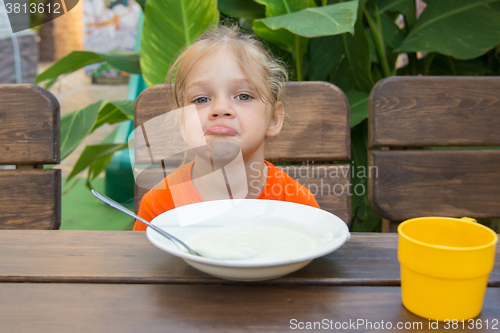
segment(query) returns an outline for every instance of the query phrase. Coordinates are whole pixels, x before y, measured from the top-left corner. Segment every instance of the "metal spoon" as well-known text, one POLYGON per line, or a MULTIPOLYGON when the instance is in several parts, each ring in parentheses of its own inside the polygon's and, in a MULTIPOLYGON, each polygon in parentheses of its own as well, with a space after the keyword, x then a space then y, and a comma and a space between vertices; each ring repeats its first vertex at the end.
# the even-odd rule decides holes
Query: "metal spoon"
POLYGON ((182 241, 158 227, 148 222, 120 204, 106 196, 95 190, 90 191, 99 199, 110 206, 136 219, 145 224, 165 237, 172 241, 176 241, 187 249, 192 255, 202 256, 199 254, 182 241))

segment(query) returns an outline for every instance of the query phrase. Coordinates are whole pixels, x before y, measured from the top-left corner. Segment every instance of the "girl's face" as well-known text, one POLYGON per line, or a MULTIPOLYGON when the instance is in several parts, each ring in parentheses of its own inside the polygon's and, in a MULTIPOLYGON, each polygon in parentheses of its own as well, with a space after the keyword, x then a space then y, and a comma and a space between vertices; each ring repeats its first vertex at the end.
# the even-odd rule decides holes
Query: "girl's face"
POLYGON ((190 138, 191 135, 199 136, 199 130, 190 130, 190 123, 192 128, 199 128, 199 124, 195 124, 187 118, 183 125, 183 130, 186 141, 194 140, 199 142, 205 140, 207 144, 218 142, 228 142, 238 145, 245 161, 252 157, 263 158, 265 137, 271 137, 276 135, 280 132, 283 122, 283 106, 281 102, 276 103, 277 112, 272 112, 271 106, 263 102, 255 89, 250 85, 238 63, 229 52, 223 50, 210 53, 199 60, 192 69, 186 78, 184 87, 184 106, 194 105, 201 124, 201 130, 204 138, 190 138))

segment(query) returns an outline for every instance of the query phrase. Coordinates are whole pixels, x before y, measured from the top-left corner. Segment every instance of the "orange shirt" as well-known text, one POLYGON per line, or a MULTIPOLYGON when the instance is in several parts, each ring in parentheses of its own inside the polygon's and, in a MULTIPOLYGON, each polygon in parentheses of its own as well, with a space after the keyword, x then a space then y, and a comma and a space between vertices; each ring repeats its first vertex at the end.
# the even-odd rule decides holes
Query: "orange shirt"
MULTIPOLYGON (((157 216, 166 211, 186 205, 204 201, 195 188, 191 180, 191 172, 194 161, 174 171, 162 182, 143 196, 139 210, 138 215, 148 221, 150 221, 157 216), (181 184, 176 186, 175 193, 176 193, 175 204, 168 183, 173 184, 181 184)), ((260 194, 256 199, 261 199, 285 201, 303 204, 319 208, 319 206, 311 192, 284 172, 270 163, 265 161, 268 167, 268 174, 266 182, 260 194)), ((133 231, 146 230, 147 226, 136 220, 133 231)))

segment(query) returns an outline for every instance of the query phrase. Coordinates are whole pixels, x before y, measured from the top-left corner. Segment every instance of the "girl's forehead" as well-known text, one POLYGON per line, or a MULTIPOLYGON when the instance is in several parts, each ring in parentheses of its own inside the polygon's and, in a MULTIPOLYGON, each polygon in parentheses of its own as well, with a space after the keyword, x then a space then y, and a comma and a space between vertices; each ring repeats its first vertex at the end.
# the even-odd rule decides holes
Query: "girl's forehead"
MULTIPOLYGON (((246 77, 236 76, 232 77, 228 77, 226 81, 227 82, 229 86, 237 87, 240 88, 240 87, 253 88, 251 84, 246 77)), ((198 88, 202 88, 211 86, 217 83, 212 80, 206 79, 201 79, 199 80, 187 81, 186 87, 185 89, 186 91, 190 89, 198 88)))
POLYGON ((204 73, 218 71, 229 68, 236 73, 242 72, 242 68, 236 58, 230 50, 221 49, 223 50, 215 50, 211 52, 201 55, 197 61, 193 65, 188 75, 188 78, 193 75, 193 71, 194 72, 199 75, 204 73))
POLYGON ((192 88, 208 86, 215 84, 221 81, 228 83, 235 86, 248 86, 249 88, 253 88, 252 81, 248 78, 239 61, 229 52, 212 52, 201 57, 193 66, 189 72, 184 83, 184 88, 186 91, 192 88))

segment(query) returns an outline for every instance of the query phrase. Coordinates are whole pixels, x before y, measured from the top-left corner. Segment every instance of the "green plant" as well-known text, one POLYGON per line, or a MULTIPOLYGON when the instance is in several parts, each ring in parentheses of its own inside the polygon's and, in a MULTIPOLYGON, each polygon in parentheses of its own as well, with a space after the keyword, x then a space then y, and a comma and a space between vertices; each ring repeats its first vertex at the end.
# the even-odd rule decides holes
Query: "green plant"
MULTIPOLYGON (((74 52, 61 60, 38 77, 36 82, 47 80, 49 85, 60 75, 93 63, 105 60, 122 70, 132 73, 142 74, 147 85, 163 83, 166 73, 176 54, 210 24, 219 21, 219 9, 225 16, 237 20, 243 30, 254 32, 267 42, 274 53, 289 63, 292 80, 326 80, 338 86, 347 94, 351 107, 352 164, 367 167, 367 132, 368 98, 373 85, 382 78, 395 75, 500 75, 500 0, 426 0, 427 8, 417 18, 415 0, 245 0, 235 1, 227 0, 211 1, 195 0, 143 0, 138 2, 145 8, 145 20, 140 53, 112 51, 104 54, 89 52, 74 52), (398 57, 407 55, 407 64, 399 69, 396 65, 398 57), (426 56, 419 56, 418 52, 425 52, 426 56), (401 27, 396 24, 397 19, 402 23, 401 27)), ((114 123, 133 118, 133 101, 101 101, 62 117, 62 158, 66 157, 88 134, 103 123, 114 123)), ((124 147, 123 144, 104 144, 87 147, 72 173, 72 177, 89 166, 89 179, 103 170, 112 153, 124 147)), ((380 229, 380 218, 371 211, 365 195, 352 197, 352 231, 374 231, 380 229)), ((353 184, 366 183, 366 176, 355 174, 351 176, 353 184)))

